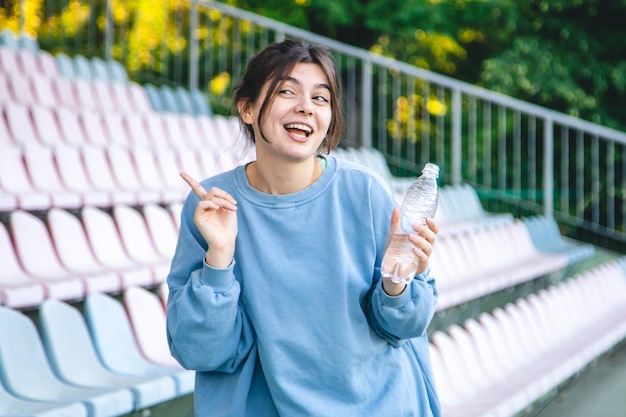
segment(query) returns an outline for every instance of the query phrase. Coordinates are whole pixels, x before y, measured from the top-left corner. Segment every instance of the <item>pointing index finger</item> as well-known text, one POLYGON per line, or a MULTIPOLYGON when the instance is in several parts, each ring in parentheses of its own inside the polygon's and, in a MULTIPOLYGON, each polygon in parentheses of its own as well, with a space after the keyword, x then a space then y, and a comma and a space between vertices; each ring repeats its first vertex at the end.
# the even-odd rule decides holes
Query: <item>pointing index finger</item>
POLYGON ((183 179, 191 188, 197 196, 201 199, 202 199, 206 196, 207 192, 201 184, 194 179, 189 175, 181 171, 180 175, 183 179))

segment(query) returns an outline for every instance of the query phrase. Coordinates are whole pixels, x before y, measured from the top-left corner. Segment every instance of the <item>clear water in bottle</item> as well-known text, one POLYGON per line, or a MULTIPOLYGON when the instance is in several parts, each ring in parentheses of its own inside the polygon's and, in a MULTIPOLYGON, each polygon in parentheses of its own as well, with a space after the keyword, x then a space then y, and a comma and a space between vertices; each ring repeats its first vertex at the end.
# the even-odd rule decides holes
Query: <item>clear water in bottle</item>
POLYGON ((434 218, 438 202, 438 189, 437 180, 439 173, 439 166, 428 162, 422 171, 422 173, 408 189, 401 205, 401 220, 389 246, 384 254, 381 269, 382 276, 396 283, 411 283, 419 266, 419 260, 413 251, 414 246, 409 239, 409 234, 415 233, 412 225, 416 223, 421 224, 426 224, 425 218, 434 218))

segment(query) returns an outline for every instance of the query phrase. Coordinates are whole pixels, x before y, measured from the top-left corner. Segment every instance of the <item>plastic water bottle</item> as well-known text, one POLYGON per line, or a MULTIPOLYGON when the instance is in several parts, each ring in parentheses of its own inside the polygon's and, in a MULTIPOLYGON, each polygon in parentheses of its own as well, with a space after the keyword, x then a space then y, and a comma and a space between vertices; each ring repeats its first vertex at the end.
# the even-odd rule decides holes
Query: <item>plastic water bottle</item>
POLYGON ((409 239, 409 234, 415 233, 412 224, 426 224, 425 218, 434 218, 438 203, 438 186, 437 181, 439 174, 439 166, 428 162, 423 169, 422 173, 408 189, 401 205, 401 219, 390 244, 383 257, 381 272, 383 277, 389 279, 395 283, 410 283, 414 277, 419 265, 419 260, 413 251, 415 246, 409 239))

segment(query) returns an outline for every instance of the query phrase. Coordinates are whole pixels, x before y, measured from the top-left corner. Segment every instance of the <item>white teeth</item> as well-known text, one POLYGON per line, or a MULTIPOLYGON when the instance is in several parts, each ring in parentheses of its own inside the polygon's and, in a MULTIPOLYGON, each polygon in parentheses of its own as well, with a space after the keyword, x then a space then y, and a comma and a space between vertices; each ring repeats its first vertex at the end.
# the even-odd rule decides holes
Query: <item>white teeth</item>
POLYGON ((296 129, 301 130, 305 132, 307 132, 307 134, 311 133, 312 129, 308 126, 302 124, 292 123, 290 124, 285 125, 285 128, 292 129, 296 129))

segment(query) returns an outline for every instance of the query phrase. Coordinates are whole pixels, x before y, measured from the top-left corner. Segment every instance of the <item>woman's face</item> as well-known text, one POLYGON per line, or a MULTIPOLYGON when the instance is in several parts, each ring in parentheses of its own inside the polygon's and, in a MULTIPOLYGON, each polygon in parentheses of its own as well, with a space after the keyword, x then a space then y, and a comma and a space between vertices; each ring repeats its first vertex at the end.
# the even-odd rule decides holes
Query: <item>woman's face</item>
POLYGON ((331 96, 328 79, 318 64, 299 63, 278 88, 272 104, 265 112, 261 122, 261 126, 258 125, 258 116, 260 107, 267 93, 267 84, 263 87, 259 99, 244 109, 241 115, 245 123, 252 125, 255 136, 257 158, 262 157, 280 158, 293 162, 305 160, 315 154, 326 136, 332 119, 331 96), (262 139, 261 130, 268 141, 262 139))

